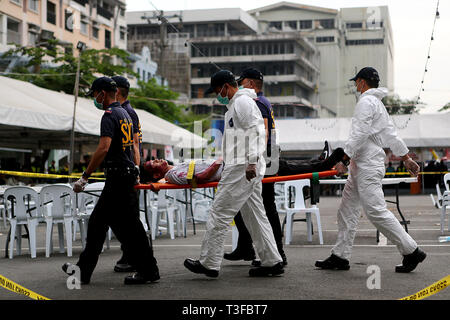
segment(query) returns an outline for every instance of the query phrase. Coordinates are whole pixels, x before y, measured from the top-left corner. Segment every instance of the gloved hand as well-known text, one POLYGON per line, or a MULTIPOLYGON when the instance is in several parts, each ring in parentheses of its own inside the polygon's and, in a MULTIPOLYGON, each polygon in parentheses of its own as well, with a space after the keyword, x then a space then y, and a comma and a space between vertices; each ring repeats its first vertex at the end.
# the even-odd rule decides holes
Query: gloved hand
POLYGON ((338 176, 342 176, 344 174, 348 172, 348 170, 347 166, 346 166, 341 162, 340 162, 335 165, 335 170, 337 170, 338 174, 338 176))
POLYGON ((249 164, 247 168, 246 169, 246 177, 248 181, 249 181, 256 177, 256 164, 249 164))
POLYGON ((420 168, 418 164, 413 160, 410 158, 404 161, 404 163, 405 167, 412 176, 417 177, 419 173, 420 168))
POLYGON ((88 179, 86 179, 83 177, 81 177, 78 181, 77 180, 73 186, 73 188, 74 192, 78 193, 84 190, 85 187, 88 183, 88 179))

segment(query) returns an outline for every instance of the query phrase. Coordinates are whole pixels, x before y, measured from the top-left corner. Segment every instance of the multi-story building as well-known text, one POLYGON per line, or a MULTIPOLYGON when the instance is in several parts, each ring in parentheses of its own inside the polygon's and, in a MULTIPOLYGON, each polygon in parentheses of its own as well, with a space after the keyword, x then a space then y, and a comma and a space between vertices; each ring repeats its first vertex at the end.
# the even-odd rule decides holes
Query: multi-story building
POLYGON ((298 33, 309 40, 320 51, 320 79, 318 87, 320 102, 321 106, 332 110, 338 117, 347 117, 352 115, 356 99, 354 85, 349 79, 362 67, 371 66, 379 70, 381 81, 380 85, 387 87, 392 93, 393 89, 393 39, 388 7, 344 8, 337 10, 287 2, 280 2, 275 4, 249 11, 251 15, 257 19, 262 27, 281 33, 298 33))
MULTIPOLYGON (((224 9, 191 10, 164 13, 170 23, 167 27, 169 42, 165 49, 169 52, 163 57, 166 73, 162 74, 168 81, 170 88, 186 94, 196 113, 210 113, 213 106, 219 104, 214 96, 205 97, 204 93, 209 85, 210 76, 220 68, 230 70, 237 75, 247 67, 257 67, 264 75, 264 91, 274 105, 275 115, 282 118, 316 117, 319 103, 317 89, 319 77, 320 53, 309 40, 297 33, 280 33, 267 30, 261 31, 257 20, 246 12, 238 8, 224 9), (174 54, 175 50, 184 54, 184 68, 189 67, 188 72, 182 72, 183 64, 174 72, 173 64, 180 64, 180 59, 170 59, 170 54, 174 54), (179 78, 184 79, 180 84, 179 78)), ((152 54, 162 70, 161 64, 157 57, 161 52, 161 44, 165 42, 161 38, 162 27, 158 22, 155 12, 128 12, 127 17, 129 34, 128 39, 128 49, 132 51, 139 50, 145 44, 153 48, 152 54)))
POLYGON ((79 41, 84 42, 88 48, 99 49, 117 47, 126 50, 127 35, 125 15, 126 5, 125 0, 0 0, 0 52, 6 51, 13 44, 23 46, 34 46, 49 39, 56 39, 74 48, 79 41))

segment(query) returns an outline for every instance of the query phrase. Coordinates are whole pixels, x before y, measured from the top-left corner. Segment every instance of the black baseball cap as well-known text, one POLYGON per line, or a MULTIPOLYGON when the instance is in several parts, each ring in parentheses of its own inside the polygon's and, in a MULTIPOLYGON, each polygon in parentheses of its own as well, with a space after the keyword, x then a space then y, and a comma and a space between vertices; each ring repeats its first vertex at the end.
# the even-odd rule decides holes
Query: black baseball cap
POLYGON ((250 79, 254 79, 263 81, 263 74, 258 70, 254 68, 248 68, 244 70, 243 70, 240 76, 236 81, 239 83, 244 79, 246 78, 250 79))
POLYGON ((356 76, 350 79, 350 81, 354 81, 359 78, 360 78, 368 80, 380 81, 379 75, 377 71, 374 68, 370 67, 364 67, 358 72, 356 76))
POLYGON ((227 70, 221 70, 217 72, 211 77, 210 87, 205 91, 205 94, 209 94, 213 92, 215 88, 220 86, 221 88, 225 83, 229 83, 231 84, 235 82, 235 77, 233 73, 231 71, 227 70))
POLYGON ((114 76, 110 78, 115 82, 116 82, 118 88, 124 88, 129 89, 130 88, 130 84, 126 77, 120 76, 114 76))
POLYGON ((103 90, 108 91, 116 91, 117 89, 117 85, 115 81, 108 77, 100 77, 96 79, 95 79, 92 84, 90 89, 86 95, 87 96, 92 96, 92 95, 95 91, 99 91, 103 90))

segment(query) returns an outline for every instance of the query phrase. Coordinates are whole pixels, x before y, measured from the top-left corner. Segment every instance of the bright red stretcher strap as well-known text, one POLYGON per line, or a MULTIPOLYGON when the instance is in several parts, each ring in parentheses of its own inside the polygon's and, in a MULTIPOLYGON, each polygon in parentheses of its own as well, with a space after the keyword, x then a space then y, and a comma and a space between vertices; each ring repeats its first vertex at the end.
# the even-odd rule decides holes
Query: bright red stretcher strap
MULTIPOLYGON (((152 183, 150 184, 142 184, 134 186, 137 189, 149 189, 154 191, 158 191, 161 189, 189 189, 193 187, 188 184, 182 185, 166 183, 152 183)), ((286 176, 277 176, 265 178, 262 179, 262 183, 268 183, 288 181, 292 180, 309 179, 313 179, 313 173, 305 173, 303 174, 292 175, 286 176)), ((318 172, 319 178, 327 177, 337 175, 337 170, 326 171, 318 172)), ((197 185, 196 188, 204 188, 217 187, 218 182, 209 182, 211 183, 201 184, 197 185)))

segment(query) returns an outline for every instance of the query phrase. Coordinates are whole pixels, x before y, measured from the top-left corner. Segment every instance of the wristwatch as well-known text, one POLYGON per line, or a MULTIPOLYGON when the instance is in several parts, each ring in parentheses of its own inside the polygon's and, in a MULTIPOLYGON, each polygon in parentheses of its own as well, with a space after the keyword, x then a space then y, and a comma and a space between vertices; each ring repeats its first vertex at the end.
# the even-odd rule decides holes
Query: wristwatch
POLYGON ((89 175, 85 172, 85 171, 82 173, 82 177, 86 179, 87 179, 91 176, 89 175))
POLYGON ((348 166, 350 163, 350 159, 345 160, 343 159, 340 161, 346 166, 348 166))

